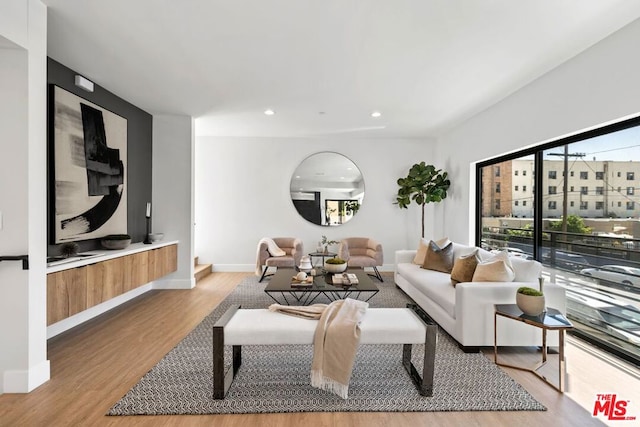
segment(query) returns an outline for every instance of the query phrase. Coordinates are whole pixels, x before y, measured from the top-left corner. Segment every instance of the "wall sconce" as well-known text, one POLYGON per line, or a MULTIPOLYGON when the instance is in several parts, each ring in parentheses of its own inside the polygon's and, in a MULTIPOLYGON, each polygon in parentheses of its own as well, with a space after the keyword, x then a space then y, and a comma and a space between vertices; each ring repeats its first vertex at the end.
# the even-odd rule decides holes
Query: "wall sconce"
POLYGON ((80 75, 76 75, 75 78, 75 85, 89 92, 93 92, 94 90, 94 83, 80 75))

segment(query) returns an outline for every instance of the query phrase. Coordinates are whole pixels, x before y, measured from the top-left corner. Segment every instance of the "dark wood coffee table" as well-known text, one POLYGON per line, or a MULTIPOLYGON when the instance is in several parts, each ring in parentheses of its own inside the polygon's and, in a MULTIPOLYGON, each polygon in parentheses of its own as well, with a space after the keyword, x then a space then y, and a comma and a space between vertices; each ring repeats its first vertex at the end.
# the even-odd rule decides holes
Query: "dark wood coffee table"
POLYGON ((294 269, 279 268, 275 274, 270 278, 269 282, 265 288, 265 292, 277 303, 285 305, 311 305, 321 294, 331 301, 348 298, 357 299, 361 299, 368 302, 379 290, 364 270, 353 270, 347 272, 355 274, 358 279, 358 284, 348 286, 336 285, 332 285, 332 274, 328 273, 322 276, 314 276, 313 283, 309 286, 292 286, 293 278, 297 273, 294 269))

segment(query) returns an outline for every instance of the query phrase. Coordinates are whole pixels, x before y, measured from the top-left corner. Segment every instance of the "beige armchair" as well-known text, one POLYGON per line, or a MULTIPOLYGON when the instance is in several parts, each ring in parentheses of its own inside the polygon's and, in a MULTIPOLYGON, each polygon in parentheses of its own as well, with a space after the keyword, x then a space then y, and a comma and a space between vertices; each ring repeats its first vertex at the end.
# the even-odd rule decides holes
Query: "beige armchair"
POLYGON ((263 238, 258 244, 256 268, 256 275, 260 275, 260 271, 262 271, 259 283, 267 276, 267 271, 269 267, 280 267, 295 268, 300 262, 303 252, 303 244, 300 239, 291 237, 279 237, 271 239, 285 254, 281 256, 274 256, 269 251, 269 244, 263 238), (263 265, 264 269, 262 270, 263 265))
POLYGON ((375 274, 368 274, 376 278, 382 283, 383 280, 376 266, 383 266, 383 250, 381 244, 374 240, 369 238, 357 237, 346 238, 341 240, 338 253, 339 257, 347 260, 348 267, 360 267, 364 269, 366 267, 372 267, 375 274))

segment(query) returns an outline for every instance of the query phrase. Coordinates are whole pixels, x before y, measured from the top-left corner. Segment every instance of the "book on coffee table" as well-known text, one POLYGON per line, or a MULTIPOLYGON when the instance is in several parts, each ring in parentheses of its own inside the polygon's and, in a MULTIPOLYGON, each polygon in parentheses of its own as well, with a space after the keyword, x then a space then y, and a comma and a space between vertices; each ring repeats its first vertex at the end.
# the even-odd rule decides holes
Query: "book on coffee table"
POLYGON ((334 274, 332 278, 332 284, 349 285, 353 285, 358 284, 358 279, 356 275, 351 273, 343 273, 339 274, 334 274))
POLYGON ((291 287, 309 287, 313 285, 313 278, 312 276, 308 276, 305 280, 299 280, 294 276, 291 283, 291 287))

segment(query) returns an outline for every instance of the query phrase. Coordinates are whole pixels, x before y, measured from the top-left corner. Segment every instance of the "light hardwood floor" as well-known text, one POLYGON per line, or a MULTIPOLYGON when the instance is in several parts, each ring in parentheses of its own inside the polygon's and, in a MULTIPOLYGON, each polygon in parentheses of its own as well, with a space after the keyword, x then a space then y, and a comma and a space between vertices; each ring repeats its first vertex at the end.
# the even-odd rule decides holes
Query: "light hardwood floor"
MULTIPOLYGON (((0 426, 185 426, 208 425, 233 426, 368 426, 498 426, 577 426, 603 425, 590 414, 596 392, 616 392, 640 409, 640 383, 637 378, 606 363, 573 344, 568 345, 569 393, 560 394, 529 373, 511 369, 506 371, 549 409, 543 412, 356 413, 315 413, 244 415, 108 417, 104 415, 130 388, 231 292, 247 273, 214 273, 199 282, 194 290, 152 291, 72 330, 50 340, 48 347, 48 356, 51 362, 51 380, 29 394, 5 394, 0 397, 0 426)), ((628 426, 626 421, 613 425, 628 426)), ((628 414, 640 416, 640 411, 628 414)))

